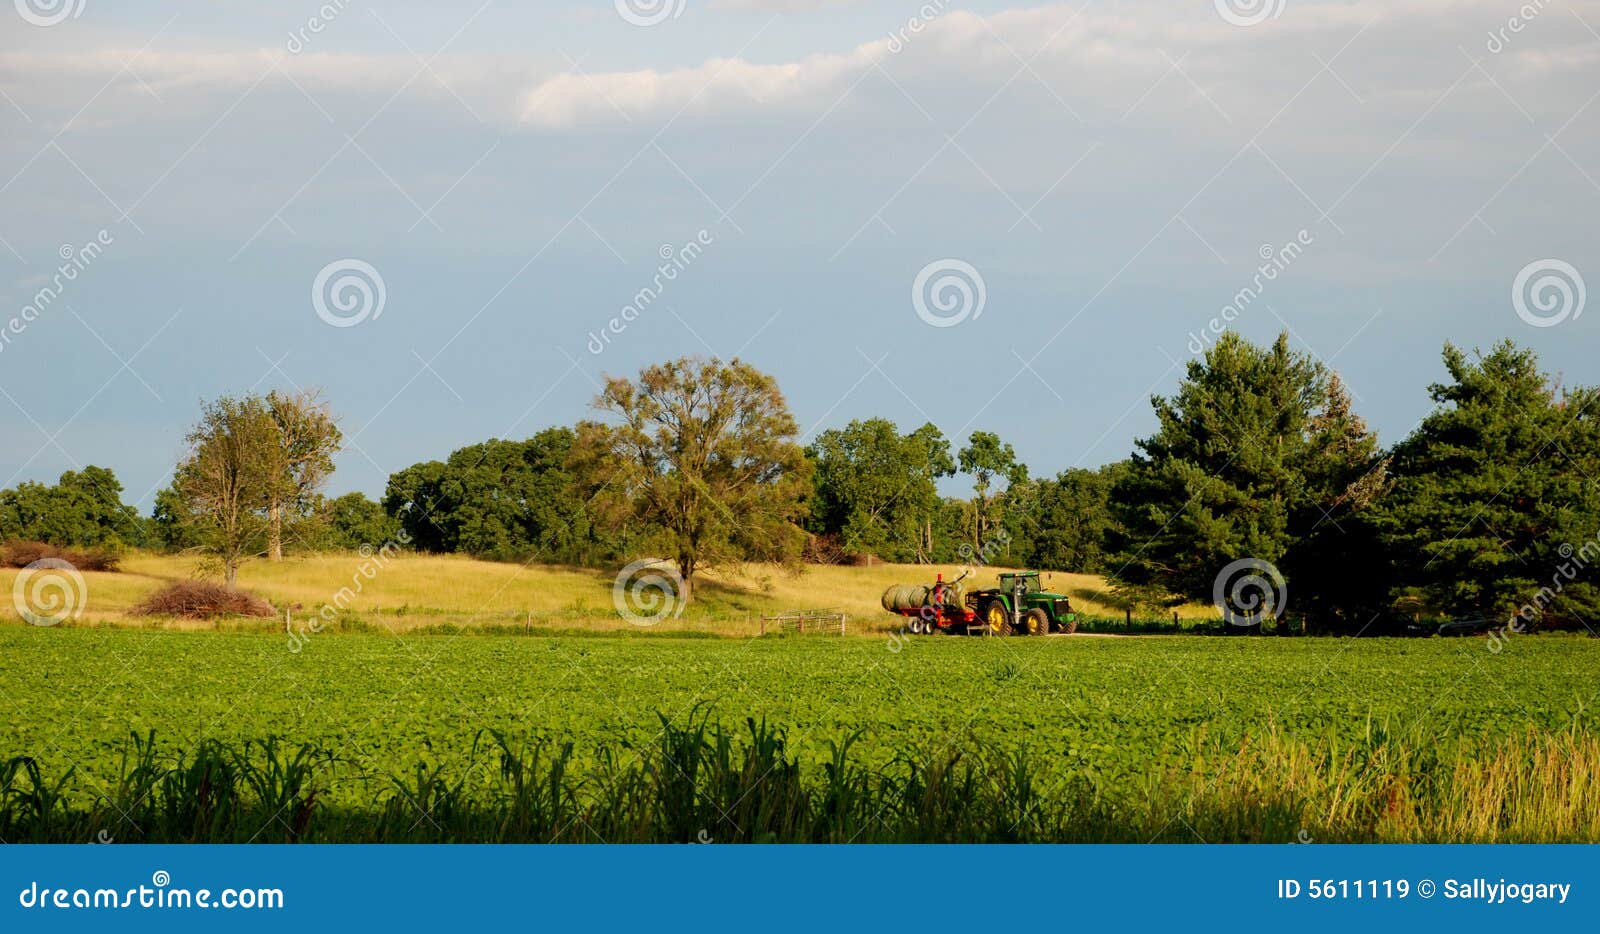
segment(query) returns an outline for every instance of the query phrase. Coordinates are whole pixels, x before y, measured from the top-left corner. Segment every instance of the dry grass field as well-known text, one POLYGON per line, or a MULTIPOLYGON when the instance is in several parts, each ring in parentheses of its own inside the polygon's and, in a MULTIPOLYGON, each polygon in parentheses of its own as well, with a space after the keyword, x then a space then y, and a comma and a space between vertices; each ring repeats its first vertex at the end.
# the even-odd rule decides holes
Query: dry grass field
MULTIPOLYGON (((341 626, 403 632, 434 626, 509 626, 549 629, 640 630, 617 614, 612 594, 616 571, 553 566, 494 563, 453 556, 397 556, 382 563, 355 553, 292 557, 280 563, 253 561, 241 568, 239 586, 267 598, 280 611, 308 620, 326 605, 342 602, 341 626)), ((940 570, 951 576, 957 569, 910 565, 859 567, 808 566, 796 574, 777 567, 753 565, 738 573, 713 572, 697 582, 696 600, 680 615, 647 628, 659 632, 685 631, 738 636, 760 631, 760 616, 822 608, 847 614, 851 633, 876 633, 895 629, 899 624, 878 605, 882 591, 892 583, 930 582, 940 570)), ((130 609, 165 583, 195 577, 199 566, 192 557, 131 553, 115 573, 84 573, 83 611, 66 625, 111 625, 163 628, 211 628, 219 624, 134 616, 130 609)), ((1100 576, 1047 572, 1046 587, 1069 593, 1079 614, 1118 618, 1124 613, 1100 576)), ((989 567, 969 578, 980 586, 993 586, 999 569, 989 567)), ((1194 605, 1179 611, 1185 619, 1209 618, 1214 609, 1194 605)), ((0 569, 0 589, 11 592, 18 571, 0 569)), ((265 628, 272 624, 256 621, 222 622, 219 627, 265 628)), ((20 619, 8 600, 0 605, 0 619, 20 619)))

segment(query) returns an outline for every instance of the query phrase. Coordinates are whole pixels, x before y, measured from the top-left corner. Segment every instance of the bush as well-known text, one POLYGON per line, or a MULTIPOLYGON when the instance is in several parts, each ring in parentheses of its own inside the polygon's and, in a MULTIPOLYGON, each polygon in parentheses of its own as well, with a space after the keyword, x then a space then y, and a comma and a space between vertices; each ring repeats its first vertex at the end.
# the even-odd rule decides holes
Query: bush
POLYGON ((200 581, 178 581, 162 588, 131 609, 134 615, 147 616, 165 616, 189 619, 210 619, 225 616, 238 616, 268 618, 277 615, 271 604, 261 597, 242 591, 230 589, 219 584, 200 581))
POLYGON ((111 551, 101 550, 82 552, 59 548, 37 541, 11 540, 0 545, 0 567, 22 568, 46 558, 66 561, 79 571, 114 571, 118 569, 119 557, 111 551))

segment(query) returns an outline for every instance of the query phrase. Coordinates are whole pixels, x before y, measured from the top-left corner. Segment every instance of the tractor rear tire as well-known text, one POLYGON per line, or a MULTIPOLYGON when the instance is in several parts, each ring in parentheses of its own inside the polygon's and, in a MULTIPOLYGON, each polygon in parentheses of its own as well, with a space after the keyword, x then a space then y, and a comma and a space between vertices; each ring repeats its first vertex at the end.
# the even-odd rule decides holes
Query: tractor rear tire
POLYGON ((984 625, 985 636, 1003 636, 1012 634, 1012 626, 1010 613, 1004 602, 998 599, 993 599, 986 603, 981 618, 984 625))
POLYGON ((1025 618, 1028 635, 1044 636, 1050 633, 1050 622, 1049 615, 1041 608, 1037 607, 1029 610, 1025 618))

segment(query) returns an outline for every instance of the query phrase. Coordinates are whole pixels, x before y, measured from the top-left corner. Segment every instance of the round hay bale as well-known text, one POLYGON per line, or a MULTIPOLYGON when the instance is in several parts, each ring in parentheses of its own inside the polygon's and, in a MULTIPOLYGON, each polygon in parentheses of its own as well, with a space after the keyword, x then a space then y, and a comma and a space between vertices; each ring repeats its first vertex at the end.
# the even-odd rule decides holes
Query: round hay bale
POLYGON ((961 609, 965 604, 966 587, 964 583, 948 582, 944 586, 943 593, 944 605, 949 608, 961 609))
POLYGON ((887 612, 898 612, 916 610, 928 605, 931 590, 925 585, 893 585, 885 590, 881 602, 887 612))

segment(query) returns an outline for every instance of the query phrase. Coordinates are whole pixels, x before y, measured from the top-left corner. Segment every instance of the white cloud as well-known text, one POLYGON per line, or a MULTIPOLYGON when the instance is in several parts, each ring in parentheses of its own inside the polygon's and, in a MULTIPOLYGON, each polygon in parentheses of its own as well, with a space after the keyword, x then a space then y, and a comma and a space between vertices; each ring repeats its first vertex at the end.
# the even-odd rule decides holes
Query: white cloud
POLYGON ((695 67, 668 71, 644 70, 593 75, 566 73, 541 82, 526 94, 519 119, 538 129, 568 129, 588 123, 616 121, 619 111, 629 117, 671 116, 686 111, 701 114, 756 108, 775 108, 819 98, 886 54, 882 43, 872 43, 846 55, 816 55, 794 63, 758 64, 740 59, 713 59, 695 67))
MULTIPOLYGON (((789 62, 759 63, 741 59, 711 59, 691 67, 558 75, 537 83, 524 97, 519 119, 535 129, 569 131, 621 121, 664 121, 682 112, 700 116, 738 116, 760 110, 825 109, 866 70, 879 63, 909 89, 937 94, 940 87, 998 85, 1014 78, 1022 61, 1060 97, 1087 110, 1119 114, 1164 73, 1176 71, 1178 84, 1195 83, 1203 93, 1226 97, 1242 110, 1278 105, 1305 76, 1307 63, 1330 59, 1351 42, 1335 72, 1383 97, 1438 91, 1437 75, 1416 59, 1419 36, 1435 42, 1448 33, 1472 56, 1485 59, 1484 36, 1504 22, 1508 10, 1500 0, 1421 0, 1401 6, 1374 0, 1351 3, 1290 4, 1282 16, 1258 27, 1243 28, 1224 22, 1209 3, 1189 4, 1166 13, 1053 5, 980 16, 960 9, 886 23, 884 33, 842 53, 819 53, 789 62)), ((1541 32, 1527 30, 1492 63, 1518 80, 1571 75, 1594 65, 1600 50, 1564 22, 1545 22, 1541 32)), ((1575 6, 1600 18, 1600 1, 1581 0, 1575 6)), ((1174 115, 1180 117, 1197 102, 1191 94, 1174 115)), ((1464 60, 1442 62, 1444 69, 1464 67, 1464 60)))

